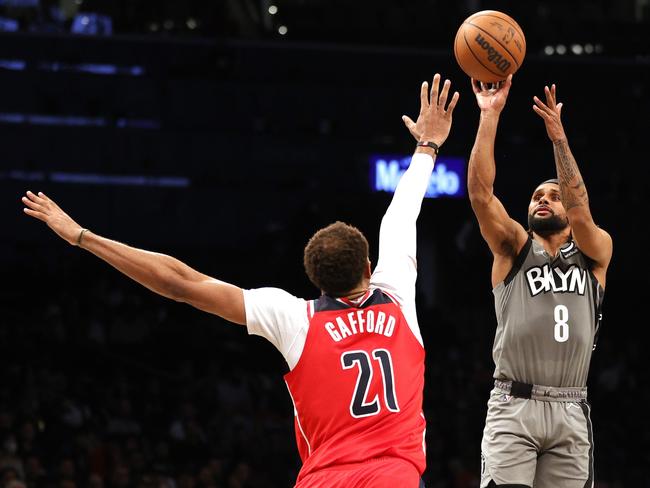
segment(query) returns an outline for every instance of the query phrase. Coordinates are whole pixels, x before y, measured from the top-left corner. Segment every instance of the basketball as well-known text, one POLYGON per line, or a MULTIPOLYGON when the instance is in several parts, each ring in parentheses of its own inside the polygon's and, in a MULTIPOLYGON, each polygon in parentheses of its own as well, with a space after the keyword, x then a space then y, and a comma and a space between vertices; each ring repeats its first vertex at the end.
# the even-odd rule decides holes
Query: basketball
POLYGON ((454 54, 459 65, 466 74, 478 81, 489 83, 495 83, 506 79, 508 75, 516 72, 523 62, 526 51, 526 41, 522 30, 515 20, 502 12, 490 10, 484 10, 476 13, 465 19, 457 32, 454 43, 454 54))

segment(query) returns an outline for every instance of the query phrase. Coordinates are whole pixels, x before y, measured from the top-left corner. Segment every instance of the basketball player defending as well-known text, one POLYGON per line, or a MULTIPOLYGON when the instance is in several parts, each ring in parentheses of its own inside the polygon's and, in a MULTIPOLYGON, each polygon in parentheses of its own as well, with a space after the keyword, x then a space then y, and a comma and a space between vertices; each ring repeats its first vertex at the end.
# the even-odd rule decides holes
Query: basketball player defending
MULTIPOLYGON (((415 309, 416 251, 416 222, 438 150, 449 134, 453 111, 460 96, 455 92, 447 105, 450 83, 446 81, 440 90, 440 75, 435 74, 430 94, 426 81, 421 88, 421 107, 417 125, 421 135, 409 168, 403 175, 381 224, 377 267, 371 274, 367 240, 357 228, 338 222, 316 232, 305 247, 304 262, 309 279, 323 292, 318 299, 305 301, 277 288, 245 290, 202 274, 172 257, 134 248, 99 236, 81 227, 44 194, 28 192, 23 199, 26 213, 47 223, 50 228, 69 243, 86 249, 154 292, 246 326, 249 333, 264 336, 282 352, 290 370, 284 377, 293 402, 297 443, 303 463, 296 486, 302 488, 371 487, 376 488, 419 487, 425 466, 425 423, 422 408, 425 355, 415 309)), ((407 117, 403 117, 407 126, 414 123, 407 117)))
POLYGON ((493 351, 495 386, 490 396, 482 444, 482 487, 584 488, 593 486, 593 442, 586 383, 591 356, 597 337, 607 269, 612 255, 612 239, 608 233, 596 226, 590 212, 586 188, 568 144, 561 120, 562 104, 556 102, 556 86, 545 87, 545 103, 535 96, 533 109, 543 120, 554 150, 557 178, 545 181, 535 188, 528 209, 528 231, 510 217, 493 192, 495 176, 494 146, 498 122, 512 83, 511 75, 496 91, 481 90, 477 82, 471 81, 480 110, 480 122, 468 169, 468 193, 482 234, 493 254, 492 282, 497 320, 497 328, 493 351))

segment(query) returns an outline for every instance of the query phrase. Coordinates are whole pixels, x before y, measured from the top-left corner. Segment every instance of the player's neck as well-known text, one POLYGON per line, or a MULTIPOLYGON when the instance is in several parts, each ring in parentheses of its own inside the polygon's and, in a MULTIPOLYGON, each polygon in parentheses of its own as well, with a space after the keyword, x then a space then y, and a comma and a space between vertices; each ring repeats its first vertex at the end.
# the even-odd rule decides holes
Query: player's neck
POLYGON ((364 289, 358 290, 345 294, 344 298, 353 301, 361 297, 368 292, 368 288, 364 289))
POLYGON ((367 292, 369 288, 369 284, 368 280, 364 279, 360 284, 351 290, 346 292, 342 294, 341 298, 345 298, 350 300, 354 300, 359 298, 367 292))
POLYGON ((557 232, 546 235, 541 235, 533 232, 534 239, 541 243, 549 256, 556 256, 562 246, 567 243, 571 235, 569 227, 567 229, 557 232))

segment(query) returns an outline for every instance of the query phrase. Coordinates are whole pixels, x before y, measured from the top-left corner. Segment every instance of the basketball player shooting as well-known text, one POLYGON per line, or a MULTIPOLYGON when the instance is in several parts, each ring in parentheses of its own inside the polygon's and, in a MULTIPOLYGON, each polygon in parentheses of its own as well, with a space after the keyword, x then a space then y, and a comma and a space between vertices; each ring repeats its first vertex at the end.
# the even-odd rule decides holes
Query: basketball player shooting
POLYGON ((246 290, 203 274, 172 257, 131 247, 95 234, 80 226, 44 194, 28 192, 23 198, 26 214, 43 221, 67 243, 84 248, 152 291, 247 327, 249 333, 264 336, 282 353, 289 367, 285 380, 293 402, 297 445, 303 462, 296 488, 346 488, 366 486, 385 488, 422 486, 421 476, 425 468, 425 420, 422 410, 425 356, 415 308, 416 254, 416 222, 439 148, 448 137, 458 93, 448 99, 450 84, 448 80, 440 88, 440 75, 436 74, 429 94, 428 82, 422 84, 420 96, 421 106, 417 124, 405 116, 404 124, 416 126, 421 134, 409 167, 401 179, 380 227, 378 264, 372 274, 368 254, 368 242, 356 227, 338 222, 319 230, 310 239, 304 251, 304 265, 309 278, 322 292, 316 300, 303 300, 275 287, 246 290))
POLYGON ((497 327, 493 353, 495 386, 490 395, 482 445, 482 466, 481 487, 587 488, 593 486, 593 438, 586 384, 591 357, 597 337, 607 269, 612 255, 612 240, 609 234, 595 225, 590 210, 586 187, 568 144, 561 120, 562 104, 556 102, 556 86, 545 87, 545 102, 534 96, 533 109, 543 120, 553 147, 557 177, 543 182, 534 189, 528 208, 528 230, 511 218, 493 191, 495 176, 494 148, 498 122, 512 84, 512 75, 494 91, 482 90, 474 79, 472 85, 480 110, 480 122, 468 169, 468 193, 483 236, 493 254, 491 278, 497 318, 497 327))

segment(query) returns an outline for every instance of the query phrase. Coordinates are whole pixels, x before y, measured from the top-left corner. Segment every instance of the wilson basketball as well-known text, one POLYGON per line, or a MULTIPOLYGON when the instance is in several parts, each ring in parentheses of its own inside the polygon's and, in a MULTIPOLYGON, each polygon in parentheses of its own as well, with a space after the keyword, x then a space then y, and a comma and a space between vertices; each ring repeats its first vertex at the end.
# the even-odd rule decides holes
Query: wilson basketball
POLYGON ((454 43, 454 51, 455 57, 462 70, 468 75, 476 80, 487 83, 494 83, 506 79, 508 75, 516 72, 523 62, 526 51, 526 41, 522 30, 515 20, 502 12, 490 10, 484 10, 476 13, 467 18, 460 27, 456 35, 454 43))

